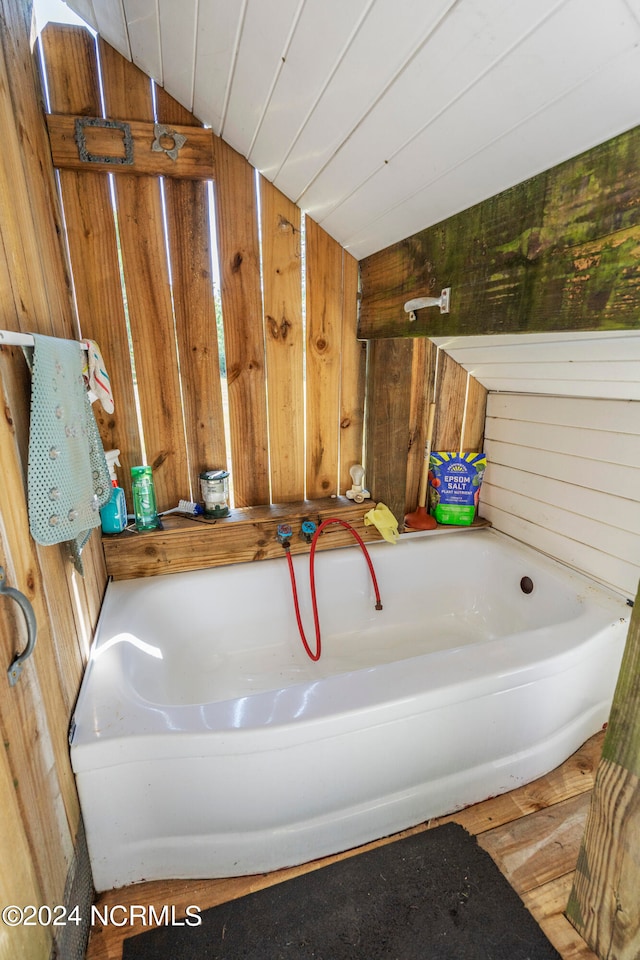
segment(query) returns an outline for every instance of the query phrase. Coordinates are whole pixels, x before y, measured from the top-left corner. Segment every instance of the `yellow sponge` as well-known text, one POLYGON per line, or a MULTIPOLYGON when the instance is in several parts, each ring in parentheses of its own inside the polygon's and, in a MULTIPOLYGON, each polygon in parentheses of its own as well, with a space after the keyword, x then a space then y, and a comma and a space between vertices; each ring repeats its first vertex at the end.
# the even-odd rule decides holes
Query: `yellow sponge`
POLYGON ((386 541, 395 545, 399 537, 398 522, 395 517, 389 509, 384 503, 380 502, 372 509, 367 512, 364 517, 364 521, 365 525, 374 525, 386 541))

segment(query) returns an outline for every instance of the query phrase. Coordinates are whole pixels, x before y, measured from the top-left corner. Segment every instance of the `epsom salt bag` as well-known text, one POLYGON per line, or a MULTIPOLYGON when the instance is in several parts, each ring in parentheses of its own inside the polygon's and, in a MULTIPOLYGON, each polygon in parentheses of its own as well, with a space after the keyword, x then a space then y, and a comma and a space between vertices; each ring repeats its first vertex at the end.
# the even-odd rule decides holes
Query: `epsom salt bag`
POLYGON ((482 453, 435 452, 431 454, 429 476, 429 508, 438 523, 454 525, 470 525, 473 521, 478 503, 479 494, 486 464, 486 456, 482 453))

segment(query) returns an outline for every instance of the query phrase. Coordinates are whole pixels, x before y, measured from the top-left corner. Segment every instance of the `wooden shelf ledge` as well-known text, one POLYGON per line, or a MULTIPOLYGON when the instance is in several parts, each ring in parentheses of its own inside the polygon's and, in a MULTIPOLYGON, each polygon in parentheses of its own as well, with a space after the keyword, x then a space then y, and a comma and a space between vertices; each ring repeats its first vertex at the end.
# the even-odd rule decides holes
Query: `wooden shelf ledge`
MULTIPOLYGON (((343 497, 276 505, 269 505, 232 510, 228 517, 217 520, 185 517, 173 514, 163 518, 163 529, 149 532, 126 531, 118 535, 102 537, 108 575, 117 580, 142 577, 282 557, 283 549, 276 536, 278 524, 288 523, 292 525, 291 554, 308 553, 311 545, 299 536, 301 524, 306 518, 318 523, 335 516, 350 523, 366 543, 383 539, 375 526, 364 524, 364 515, 376 505, 371 499, 358 504, 343 497)), ((316 548, 321 550, 348 545, 354 542, 349 530, 337 524, 324 529, 316 548)), ((431 533, 463 530, 469 527, 439 527, 431 533)), ((477 520, 473 526, 487 526, 487 521, 477 520)))

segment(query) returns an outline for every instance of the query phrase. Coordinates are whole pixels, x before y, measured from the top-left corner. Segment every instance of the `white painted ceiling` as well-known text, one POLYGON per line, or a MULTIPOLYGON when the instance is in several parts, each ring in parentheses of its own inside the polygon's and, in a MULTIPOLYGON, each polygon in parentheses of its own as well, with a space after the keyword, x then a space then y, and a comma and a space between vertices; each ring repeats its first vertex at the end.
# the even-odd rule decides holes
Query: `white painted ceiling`
POLYGON ((67 0, 68 6, 231 145, 359 259, 493 195, 640 123, 640 0, 67 0))

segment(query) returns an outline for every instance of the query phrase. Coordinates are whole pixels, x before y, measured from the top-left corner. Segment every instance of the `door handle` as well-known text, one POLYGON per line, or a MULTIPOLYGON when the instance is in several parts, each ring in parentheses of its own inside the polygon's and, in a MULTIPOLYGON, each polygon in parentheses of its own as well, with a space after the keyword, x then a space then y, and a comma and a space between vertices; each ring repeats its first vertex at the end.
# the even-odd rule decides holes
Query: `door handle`
POLYGON ((21 674, 24 662, 30 657, 34 650, 37 636, 37 627, 35 615, 32 605, 25 595, 15 588, 7 586, 4 568, 0 566, 0 593, 14 599, 22 609, 26 621, 28 638, 26 647, 21 653, 16 655, 10 665, 7 672, 10 686, 16 685, 21 674))

